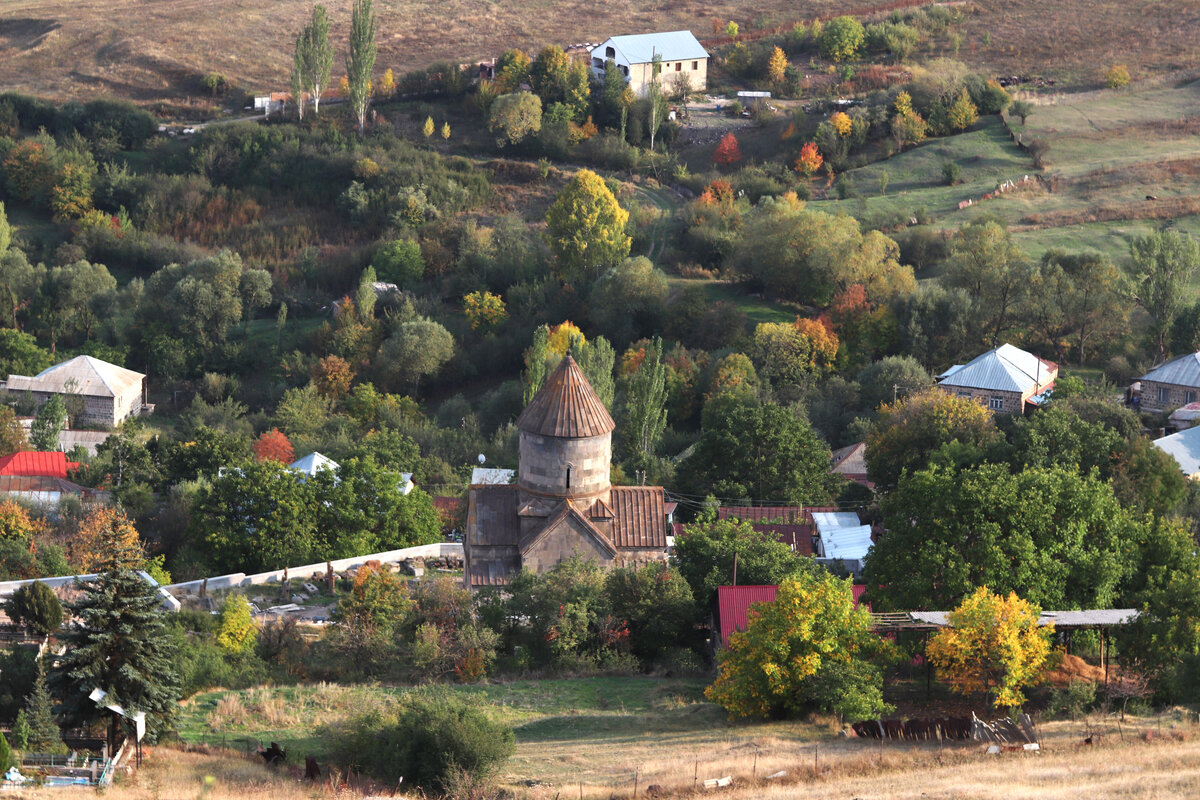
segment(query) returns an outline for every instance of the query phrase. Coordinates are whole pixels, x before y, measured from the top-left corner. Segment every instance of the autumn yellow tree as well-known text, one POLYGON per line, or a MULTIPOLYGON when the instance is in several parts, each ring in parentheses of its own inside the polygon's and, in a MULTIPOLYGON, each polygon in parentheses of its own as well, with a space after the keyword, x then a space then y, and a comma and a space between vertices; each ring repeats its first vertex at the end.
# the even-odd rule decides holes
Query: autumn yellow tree
POLYGON ((951 125, 955 130, 963 131, 978 121, 978 109, 971 100, 967 90, 963 89, 948 111, 948 118, 951 125))
POLYGON ((448 141, 451 137, 451 127, 448 121, 443 123, 441 130, 441 135, 443 139, 448 141))
POLYGON ((486 330, 499 324, 507 318, 507 313, 504 301, 500 296, 487 291, 476 291, 465 296, 463 300, 465 312, 471 324, 472 330, 486 330))
POLYGON ((1040 609, 1011 592, 1006 598, 980 587, 949 614, 949 626, 940 629, 930 641, 927 652, 940 677, 955 691, 964 694, 986 694, 996 707, 1020 707, 1025 700, 1023 689, 1039 677, 1046 665, 1051 651, 1052 625, 1039 626, 1040 609))
POLYGON ((221 609, 217 622, 216 642, 223 651, 231 655, 240 655, 253 649, 257 640, 258 629, 252 615, 249 603, 243 595, 233 595, 227 598, 221 609))
POLYGON ((40 520, 34 520, 27 509, 11 499, 0 501, 0 540, 13 540, 27 543, 44 530, 44 523, 40 520))
POLYGON ((423 127, 423 134, 427 139, 431 137, 435 130, 435 124, 431 116, 428 116, 423 127))
POLYGON ((784 52, 780 47, 775 46, 768 60, 767 67, 767 74, 769 79, 776 84, 782 84, 785 78, 786 70, 788 64, 786 56, 784 52))
POLYGON ((142 569, 146 562, 145 552, 137 530, 131 521, 122 510, 104 505, 97 505, 92 508, 81 521, 69 549, 72 563, 84 573, 100 573, 123 569, 142 569))
POLYGON ((385 72, 377 87, 377 92, 380 97, 389 98, 395 94, 396 86, 393 70, 389 67, 385 72))
POLYGON ((815 319, 798 316, 793 326, 799 334, 807 339, 810 345, 811 365, 813 369, 826 369, 831 368, 836 360, 839 347, 839 338, 825 318, 815 319))
POLYGON ((793 716, 815 710, 833 712, 844 718, 860 719, 874 717, 890 709, 882 698, 882 673, 869 656, 885 651, 885 645, 871 631, 870 616, 865 607, 855 607, 848 580, 842 581, 821 569, 805 569, 780 584, 775 601, 751 605, 747 628, 732 635, 728 649, 719 654, 719 677, 705 692, 707 698, 724 707, 731 717, 764 717, 793 716))
POLYGON ((565 355, 571 346, 573 341, 580 345, 586 343, 586 338, 579 327, 572 322, 568 320, 551 328, 549 338, 549 349, 559 355, 565 355))
POLYGON ((830 117, 830 123, 833 128, 840 136, 844 137, 851 132, 853 126, 853 122, 849 115, 839 110, 830 117))

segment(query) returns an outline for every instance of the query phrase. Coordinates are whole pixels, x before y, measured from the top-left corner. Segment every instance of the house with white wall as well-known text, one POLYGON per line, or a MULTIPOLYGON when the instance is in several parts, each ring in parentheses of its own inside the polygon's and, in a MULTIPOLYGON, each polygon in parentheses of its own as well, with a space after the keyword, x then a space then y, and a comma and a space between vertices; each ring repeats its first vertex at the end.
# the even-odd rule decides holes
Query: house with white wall
POLYGON ((591 49, 591 67, 594 75, 602 80, 605 74, 606 64, 610 61, 620 70, 635 95, 644 98, 648 86, 654 78, 654 62, 656 57, 661 58, 657 80, 666 92, 672 92, 681 80, 688 80, 691 91, 704 91, 707 87, 707 71, 709 54, 689 30, 668 32, 615 36, 591 49))

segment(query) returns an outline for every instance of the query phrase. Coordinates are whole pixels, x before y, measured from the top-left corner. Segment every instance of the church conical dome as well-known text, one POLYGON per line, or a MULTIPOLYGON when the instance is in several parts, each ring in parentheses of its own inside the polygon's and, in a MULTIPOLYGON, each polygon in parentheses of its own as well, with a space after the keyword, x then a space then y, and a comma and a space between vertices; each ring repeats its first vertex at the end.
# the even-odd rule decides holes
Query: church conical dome
POLYGON ((568 354, 561 361, 517 420, 517 428, 524 433, 563 438, 586 438, 602 436, 611 433, 615 427, 613 419, 573 358, 568 354))

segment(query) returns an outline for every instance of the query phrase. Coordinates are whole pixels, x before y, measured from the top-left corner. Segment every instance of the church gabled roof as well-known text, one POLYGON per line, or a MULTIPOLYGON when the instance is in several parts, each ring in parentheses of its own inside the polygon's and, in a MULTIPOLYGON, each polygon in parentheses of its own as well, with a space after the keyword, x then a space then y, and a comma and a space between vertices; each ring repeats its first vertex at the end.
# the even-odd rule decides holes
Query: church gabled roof
POLYGON ((564 438, 590 438, 610 433, 615 427, 614 421, 577 364, 571 356, 566 355, 517 420, 518 430, 527 433, 564 438))

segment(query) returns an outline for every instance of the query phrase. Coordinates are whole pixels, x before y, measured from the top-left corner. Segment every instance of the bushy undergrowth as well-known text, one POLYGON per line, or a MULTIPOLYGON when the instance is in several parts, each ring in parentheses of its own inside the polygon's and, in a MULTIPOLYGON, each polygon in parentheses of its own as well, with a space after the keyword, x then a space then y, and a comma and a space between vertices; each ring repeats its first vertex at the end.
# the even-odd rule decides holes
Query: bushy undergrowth
POLYGON ((411 698, 394 710, 369 712, 353 720, 347 727, 326 729, 323 735, 333 741, 335 762, 354 765, 376 778, 393 785, 403 777, 405 787, 414 786, 426 791, 445 793, 464 783, 464 777, 475 783, 488 780, 513 753, 515 739, 512 727, 492 720, 483 710, 447 695, 411 698))

